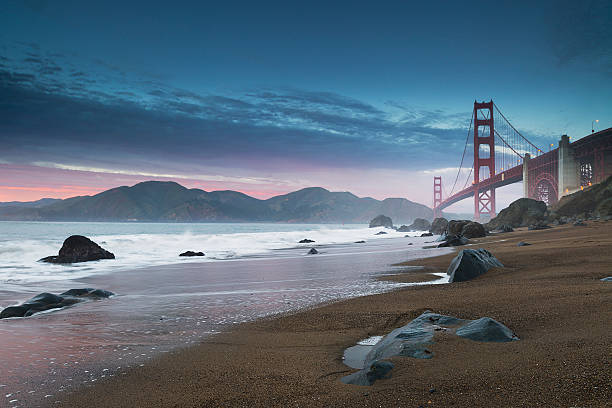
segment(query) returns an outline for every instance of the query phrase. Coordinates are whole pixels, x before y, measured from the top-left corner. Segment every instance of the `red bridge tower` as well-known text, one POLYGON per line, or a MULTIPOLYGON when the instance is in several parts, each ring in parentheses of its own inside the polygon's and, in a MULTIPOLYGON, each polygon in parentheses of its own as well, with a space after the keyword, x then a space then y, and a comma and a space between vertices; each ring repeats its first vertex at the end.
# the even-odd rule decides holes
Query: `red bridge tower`
POLYGON ((489 102, 474 102, 474 180, 475 220, 480 220, 482 215, 487 215, 491 219, 495 217, 495 188, 479 192, 480 174, 481 168, 487 168, 488 172, 483 179, 492 177, 495 173, 495 145, 493 111, 494 105, 492 100, 489 102), (481 146, 486 147, 481 150, 481 146))
POLYGON ((442 217, 442 212, 439 208, 442 202, 442 180, 441 176, 434 176, 434 188, 433 193, 434 200, 433 202, 434 218, 442 217))

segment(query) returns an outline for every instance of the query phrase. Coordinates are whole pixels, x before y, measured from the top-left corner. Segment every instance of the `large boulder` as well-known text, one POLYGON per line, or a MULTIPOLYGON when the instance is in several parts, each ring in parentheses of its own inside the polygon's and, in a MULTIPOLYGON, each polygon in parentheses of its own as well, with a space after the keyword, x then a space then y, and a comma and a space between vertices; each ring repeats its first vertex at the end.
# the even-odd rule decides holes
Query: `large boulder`
POLYGON ((461 235, 467 238, 472 238, 485 237, 487 233, 483 225, 477 222, 470 222, 464 225, 461 231, 461 235))
POLYGON ((434 219, 430 227, 429 232, 436 235, 442 235, 446 231, 448 224, 448 220, 444 218, 440 217, 434 219))
POLYGON ((446 234, 449 235, 462 235, 462 233, 463 227, 473 221, 467 220, 452 220, 448 222, 446 230, 446 234))
POLYGON ((489 317, 483 317, 476 320, 474 320, 457 329, 456 335, 476 341, 483 342, 508 342, 518 340, 518 338, 508 327, 489 317))
POLYGON ((380 227, 393 228, 393 223, 391 218, 384 215, 378 215, 378 216, 371 220, 369 224, 369 228, 380 227))
POLYGON ((545 202, 526 198, 522 198, 513 202, 506 208, 501 211, 498 215, 485 225, 486 229, 490 231, 495 230, 503 225, 507 225, 514 228, 537 224, 545 220, 546 216, 547 207, 545 202))
POLYGON ((449 282, 460 282, 470 280, 483 274, 493 267, 503 267, 503 264, 488 251, 485 249, 482 248, 478 249, 464 249, 452 260, 446 273, 450 276, 449 282))
POLYGON ((59 295, 45 292, 40 294, 17 306, 11 306, 6 308, 0 312, 0 319, 15 317, 27 317, 39 312, 54 309, 60 309, 83 301, 87 299, 98 299, 107 298, 115 294, 111 292, 99 289, 87 288, 81 289, 71 289, 59 295))
POLYGON ((59 252, 58 256, 50 256, 40 259, 42 262, 57 263, 61 264, 66 263, 73 263, 91 261, 103 259, 113 259, 116 257, 112 253, 104 249, 88 238, 78 235, 74 235, 67 238, 64 242, 59 252))
POLYGON ((428 231, 431 226, 431 224, 428 220, 421 218, 416 218, 413 222, 408 228, 412 231, 428 231))

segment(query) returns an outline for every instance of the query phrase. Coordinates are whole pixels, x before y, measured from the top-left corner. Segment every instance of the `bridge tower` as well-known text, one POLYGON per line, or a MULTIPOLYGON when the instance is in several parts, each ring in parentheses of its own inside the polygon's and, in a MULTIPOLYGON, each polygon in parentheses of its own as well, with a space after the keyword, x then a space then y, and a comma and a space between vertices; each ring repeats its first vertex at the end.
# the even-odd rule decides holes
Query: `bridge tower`
POLYGON ((434 176, 433 203, 433 214, 434 218, 442 217, 442 212, 440 208, 442 201, 442 178, 439 176, 434 176))
POLYGON ((485 178, 492 177, 495 173, 495 148, 494 125, 493 113, 494 105, 492 100, 488 102, 474 102, 474 166, 473 170, 474 174, 474 188, 475 210, 474 217, 476 221, 480 220, 482 215, 487 215, 491 220, 495 215, 495 189, 493 188, 479 192, 480 174, 481 168, 488 168, 488 173, 485 178), (481 150, 481 146, 486 148, 481 150))

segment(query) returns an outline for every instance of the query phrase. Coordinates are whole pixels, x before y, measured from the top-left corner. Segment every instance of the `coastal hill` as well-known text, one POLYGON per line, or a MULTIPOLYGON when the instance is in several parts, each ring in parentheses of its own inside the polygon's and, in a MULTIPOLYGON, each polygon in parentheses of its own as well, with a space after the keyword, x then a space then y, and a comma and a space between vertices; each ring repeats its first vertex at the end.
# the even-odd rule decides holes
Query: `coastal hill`
POLYGON ((412 222, 416 218, 432 219, 433 211, 426 206, 401 198, 390 198, 380 201, 369 197, 361 198, 347 192, 332 192, 319 187, 312 187, 262 200, 234 191, 215 191, 209 192, 199 189, 188 189, 175 182, 147 181, 130 187, 124 186, 111 189, 92 196, 79 196, 61 200, 38 201, 36 206, 25 203, 0 203, 0 220, 73 221, 147 221, 170 222, 277 222, 330 223, 366 223, 379 214, 385 214, 398 223, 412 222))

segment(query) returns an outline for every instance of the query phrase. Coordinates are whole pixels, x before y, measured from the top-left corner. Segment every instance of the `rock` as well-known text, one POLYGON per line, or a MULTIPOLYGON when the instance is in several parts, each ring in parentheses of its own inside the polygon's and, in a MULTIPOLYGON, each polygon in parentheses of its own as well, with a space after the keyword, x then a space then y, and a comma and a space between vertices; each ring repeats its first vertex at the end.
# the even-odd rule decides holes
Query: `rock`
POLYGON ((205 255, 203 252, 201 252, 187 251, 180 254, 179 255, 179 256, 184 257, 206 256, 205 255))
POLYGON ((361 370, 351 375, 342 378, 342 381, 347 384, 366 386, 370 386, 377 380, 391 377, 391 371, 394 366, 391 362, 383 361, 373 361, 367 370, 361 370))
POLYGON ((489 230, 494 230, 498 228, 502 225, 508 225, 514 228, 527 226, 532 224, 536 224, 545 220, 547 207, 545 202, 526 198, 521 198, 511 203, 508 207, 504 209, 494 218, 484 226, 489 230))
POLYGON ((486 231, 483 225, 477 222, 469 222, 463 226, 461 231, 461 235, 467 238, 471 238, 486 237, 486 231))
POLYGON ((314 248, 311 248, 308 253, 309 254, 316 254, 320 253, 314 248))
POLYGON ((427 231, 431 228, 431 224, 428 220, 421 218, 416 218, 410 226, 408 227, 410 231, 427 231))
POLYGON ((388 217, 384 215, 379 215, 373 219, 369 224, 369 228, 380 227, 393 228, 393 223, 390 217, 388 217))
POLYGON ((432 223, 429 230, 432 234, 437 235, 442 235, 446 231, 448 224, 448 220, 444 219, 446 218, 438 217, 440 218, 435 218, 432 223))
POLYGON ((573 223, 574 226, 586 226, 588 225, 584 222, 580 220, 577 221, 573 223))
POLYGON ((62 308, 84 301, 84 298, 95 299, 107 298, 115 294, 111 292, 99 289, 87 288, 82 289, 71 289, 59 295, 45 292, 34 297, 25 302, 21 305, 8 307, 0 312, 0 319, 12 317, 27 317, 42 311, 62 308))
POLYGON ((39 261, 53 263, 73 263, 91 261, 103 259, 115 259, 114 255, 86 237, 78 235, 74 235, 67 238, 64 242, 59 252, 58 256, 51 256, 43 258, 39 261))
POLYGON ((362 240, 358 241, 355 241, 355 243, 360 243, 358 244, 365 243, 367 242, 363 240, 362 240))
POLYGON ((407 232, 411 231, 409 227, 405 225, 403 225, 398 228, 397 229, 398 232, 407 232))
POLYGON ((552 228, 548 225, 544 223, 539 223, 537 224, 533 224, 528 226, 528 230, 540 230, 548 229, 552 228))
POLYGON ((451 220, 450 222, 449 220, 446 230, 446 235, 461 235, 462 233, 463 227, 471 222, 472 221, 466 220, 451 220))
POLYGON ((466 249, 461 251, 451 262, 446 274, 450 276, 449 282, 460 282, 470 280, 483 274, 493 267, 503 267, 503 264, 488 251, 485 249, 481 248, 476 250, 472 249, 466 249))
POLYGON ((468 239, 461 235, 453 235, 449 236, 445 236, 445 241, 439 244, 437 247, 441 247, 460 246, 465 245, 470 242, 469 241, 468 239))
POLYGON ((520 247, 524 246, 528 246, 533 245, 527 242, 521 241, 516 245, 520 247))
POLYGON ((461 337, 470 339, 475 341, 486 342, 508 342, 518 340, 518 337, 508 328, 495 320, 488 317, 485 317, 472 321, 456 330, 456 334, 461 337))
POLYGON ((379 378, 385 378, 393 367, 386 364, 381 366, 382 360, 397 356, 403 356, 421 359, 433 358, 433 354, 428 347, 434 343, 434 332, 439 331, 445 331, 452 335, 456 335, 479 342, 496 342, 515 341, 520 339, 511 330, 500 323, 488 317, 484 317, 476 320, 464 320, 427 311, 406 325, 390 332, 371 349, 365 358, 363 369, 341 379, 343 383, 361 385, 370 385, 379 378))
POLYGON ((424 233, 423 233, 419 236, 422 237, 429 237, 434 235, 430 232, 426 232, 424 233))
POLYGON ((511 225, 504 224, 500 226, 494 231, 498 232, 503 233, 513 232, 514 230, 511 225))
POLYGON ((612 282, 612 276, 608 277, 606 277, 601 279, 601 281, 606 282, 612 282))
POLYGON ((313 240, 307 239, 303 239, 298 242, 299 243, 312 243, 316 242, 313 240))
POLYGON ((376 235, 384 235, 388 233, 384 231, 383 231, 381 231, 375 234, 376 235))

